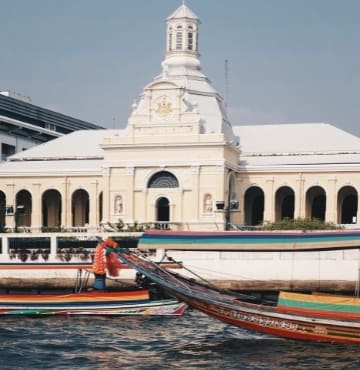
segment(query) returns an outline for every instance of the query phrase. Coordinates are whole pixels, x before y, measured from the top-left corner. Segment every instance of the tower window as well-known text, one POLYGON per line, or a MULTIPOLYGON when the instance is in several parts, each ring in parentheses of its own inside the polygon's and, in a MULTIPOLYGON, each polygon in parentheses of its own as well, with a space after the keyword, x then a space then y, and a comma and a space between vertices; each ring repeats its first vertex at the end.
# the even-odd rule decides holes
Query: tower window
POLYGON ((183 37, 182 36, 182 32, 177 32, 176 35, 176 48, 177 50, 181 50, 182 48, 183 37))
POLYGON ((188 50, 193 50, 193 34, 194 33, 190 32, 188 34, 188 50))
POLYGON ((173 34, 173 28, 171 27, 169 27, 168 32, 168 51, 171 51, 173 48, 172 42, 173 34))
POLYGON ((168 38, 168 50, 171 51, 172 49, 172 33, 169 33, 168 38))

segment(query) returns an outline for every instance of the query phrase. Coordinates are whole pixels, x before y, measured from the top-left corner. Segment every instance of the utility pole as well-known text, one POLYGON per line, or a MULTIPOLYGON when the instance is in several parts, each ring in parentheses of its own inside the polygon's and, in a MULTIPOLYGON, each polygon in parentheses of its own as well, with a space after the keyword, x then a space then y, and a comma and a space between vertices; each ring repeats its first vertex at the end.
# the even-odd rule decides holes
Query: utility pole
POLYGON ((224 69, 225 75, 225 86, 224 99, 225 111, 227 114, 228 98, 228 83, 229 85, 228 76, 228 61, 226 58, 225 63, 225 67, 224 65, 225 71, 224 69))

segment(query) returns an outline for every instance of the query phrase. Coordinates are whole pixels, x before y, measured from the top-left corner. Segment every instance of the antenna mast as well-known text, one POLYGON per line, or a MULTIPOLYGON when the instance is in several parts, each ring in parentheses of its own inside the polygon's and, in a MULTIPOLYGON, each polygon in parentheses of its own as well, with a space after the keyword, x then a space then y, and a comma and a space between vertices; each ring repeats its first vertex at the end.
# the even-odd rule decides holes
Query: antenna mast
POLYGON ((228 89, 229 85, 228 76, 228 61, 226 58, 225 63, 225 67, 224 65, 225 71, 225 90, 224 97, 225 111, 227 114, 228 100, 228 89))

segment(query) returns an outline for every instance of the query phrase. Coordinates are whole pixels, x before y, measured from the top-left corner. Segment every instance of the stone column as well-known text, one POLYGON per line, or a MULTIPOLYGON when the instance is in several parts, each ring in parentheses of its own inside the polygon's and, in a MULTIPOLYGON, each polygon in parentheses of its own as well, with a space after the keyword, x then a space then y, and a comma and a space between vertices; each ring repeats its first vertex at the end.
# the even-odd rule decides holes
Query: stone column
POLYGON ((90 228, 94 228, 98 226, 99 222, 98 217, 99 213, 98 200, 98 181, 96 180, 90 183, 91 187, 89 193, 89 226, 90 228))
POLYGON ((103 173, 102 173, 104 181, 103 198, 103 220, 100 220, 101 223, 106 223, 110 221, 110 214, 111 210, 110 199, 110 177, 111 169, 108 167, 104 168, 103 169, 103 173))
POLYGON ((200 188, 199 184, 200 182, 199 178, 200 174, 200 166, 198 165, 194 165, 191 167, 192 181, 192 198, 193 202, 191 207, 194 211, 193 217, 193 221, 199 222, 199 214, 201 205, 200 202, 200 193, 199 195, 200 188))
POLYGON ((31 223, 31 227, 36 230, 41 230, 42 222, 42 216, 41 193, 40 195, 41 188, 41 184, 39 183, 33 183, 32 206, 31 223))
POLYGON ((337 178, 335 177, 328 179, 329 185, 329 191, 326 195, 326 202, 325 221, 328 222, 338 223, 337 216, 337 190, 336 192, 337 178))
POLYGON ((14 189, 15 184, 11 183, 12 184, 6 184, 6 205, 11 206, 13 211, 12 213, 7 213, 5 219, 5 227, 11 229, 15 227, 15 209, 16 205, 14 189))
POLYGON ((265 201, 264 208, 264 222, 266 221, 273 222, 275 218, 274 215, 274 190, 273 192, 274 184, 274 178, 270 178, 266 179, 266 189, 264 192, 270 196, 264 196, 264 203, 265 201))
POLYGON ((71 183, 70 180, 66 177, 64 180, 63 185, 62 206, 61 225, 65 228, 72 227, 71 203, 70 187, 71 183))
POLYGON ((297 190, 295 190, 294 218, 296 219, 299 218, 305 218, 305 203, 306 201, 304 191, 304 184, 305 180, 302 175, 302 173, 300 173, 300 177, 296 180, 298 184, 297 190))
POLYGON ((133 222, 137 221, 137 216, 135 206, 135 199, 134 201, 135 193, 135 170, 134 166, 127 166, 125 169, 125 175, 124 179, 126 179, 126 184, 122 184, 122 188, 126 188, 126 198, 125 196, 126 202, 125 206, 126 208, 125 212, 129 222, 133 222))

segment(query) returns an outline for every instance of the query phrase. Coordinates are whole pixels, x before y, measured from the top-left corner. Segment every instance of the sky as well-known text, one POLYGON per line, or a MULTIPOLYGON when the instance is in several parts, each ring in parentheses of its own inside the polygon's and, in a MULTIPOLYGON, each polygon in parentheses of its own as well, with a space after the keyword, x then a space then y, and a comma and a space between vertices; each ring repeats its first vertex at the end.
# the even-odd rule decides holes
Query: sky
MULTIPOLYGON (((197 14, 201 21, 199 42, 202 70, 219 93, 226 97, 230 121, 234 125, 326 122, 360 137, 360 0, 186 0, 186 4, 197 14), (227 79, 225 71, 225 60, 227 60, 227 79)), ((34 104, 109 128, 125 128, 130 112, 131 106, 148 83, 161 72, 161 63, 165 55, 166 32, 165 19, 182 4, 181 0, 0 0, 0 91, 11 91, 29 97, 34 104)))

